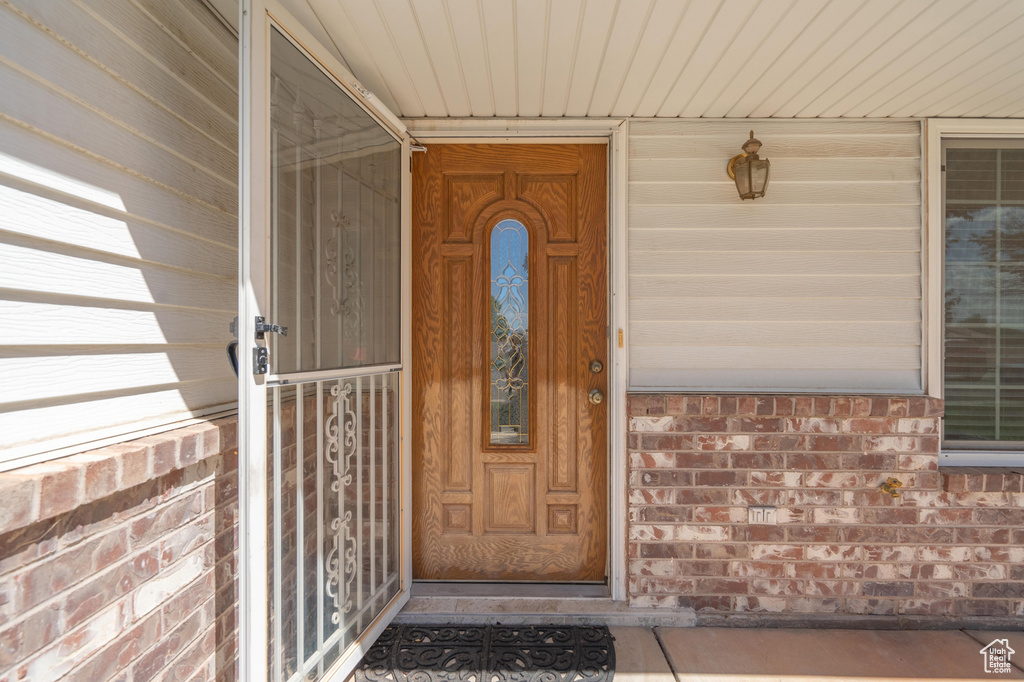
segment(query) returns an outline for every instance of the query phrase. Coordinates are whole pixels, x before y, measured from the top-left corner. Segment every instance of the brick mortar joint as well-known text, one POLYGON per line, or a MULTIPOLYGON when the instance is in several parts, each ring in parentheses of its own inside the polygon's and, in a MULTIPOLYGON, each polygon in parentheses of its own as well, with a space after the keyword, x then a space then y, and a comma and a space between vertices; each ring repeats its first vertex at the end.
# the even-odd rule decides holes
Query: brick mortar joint
MULTIPOLYGON (((68 596, 76 591, 116 573, 146 555, 156 552, 157 574, 140 582, 123 594, 116 597, 70 631, 62 633, 61 637, 71 634, 87 623, 98 618, 101 613, 125 600, 132 600, 140 588, 162 573, 182 567, 186 562, 196 557, 203 558, 209 547, 216 546, 216 537, 211 537, 168 562, 159 555, 167 538, 191 525, 198 523, 203 517, 197 517, 165 531, 158 537, 133 547, 130 538, 124 552, 117 561, 69 583, 51 596, 17 612, 9 621, 0 626, 0 633, 16 627, 36 614, 64 603, 68 596)), ((60 555, 72 552, 79 546, 63 547, 53 554, 47 555, 1 576, 6 581, 13 581, 60 555)), ((204 560, 201 574, 167 598, 180 594, 215 570, 217 563, 207 566, 204 560)), ((113 529, 103 534, 108 535, 119 530, 113 529)), ((124 522, 130 525, 134 519, 130 518, 124 522)))
MULTIPOLYGON (((166 631, 145 649, 141 651, 126 665, 118 669, 123 671, 133 667, 147 655, 155 650, 164 643, 165 638, 181 624, 206 607, 207 602, 216 598, 216 594, 212 594, 182 616, 175 626, 166 631)), ((178 659, 195 642, 216 626, 216 619, 206 622, 206 618, 201 618, 203 625, 192 639, 183 643, 164 668, 170 668, 174 660, 178 659)), ((69 670, 68 675, 78 671, 104 652, 109 647, 118 645, 119 639, 115 636, 104 646, 99 648, 77 663, 69 670)), ((181 588, 167 598, 163 605, 165 605, 176 596, 183 593, 197 583, 204 579, 205 573, 181 588)), ((101 611, 120 604, 124 599, 131 599, 138 589, 137 587, 122 598, 105 607, 101 611)), ((35 652, 26 660, 29 661, 42 655, 52 645, 48 645, 35 652)), ((140 623, 141 619, 134 622, 117 634, 121 635, 130 632, 132 628, 140 623)), ((78 625, 73 632, 88 628, 91 618, 78 625)), ((154 615, 163 623, 164 613, 145 614, 144 618, 154 615)), ((54 641, 59 647, 61 637, 54 641)))
POLYGON ((137 486, 156 481, 168 475, 214 459, 219 456, 237 453, 237 416, 229 416, 91 450, 0 473, 0 492, 31 488, 31 502, 30 511, 21 518, 0 520, 0 535, 60 516, 77 508, 129 490, 137 486), (74 498, 69 500, 62 499, 63 505, 44 507, 47 486, 51 481, 74 478, 74 498), (107 474, 106 486, 91 479, 94 471, 96 476, 107 474), (128 467, 133 465, 139 470, 129 472, 128 467), (181 448, 189 440, 187 451, 181 448), (207 447, 211 439, 213 447, 207 447), (140 455, 145 461, 137 461, 140 455), (138 466, 144 463, 144 471, 138 466))
MULTIPOLYGON (((165 662, 164 669, 171 669, 186 656, 190 653, 190 648, 207 636, 210 631, 216 629, 216 618, 210 620, 206 619, 204 611, 208 602, 214 599, 216 595, 212 595, 209 599, 205 600, 194 609, 181 618, 180 623, 185 623, 190 618, 198 614, 202 624, 193 638, 182 643, 176 652, 171 655, 170 659, 165 662)), ((145 652, 141 653, 133 662, 133 666, 143 659, 147 653, 155 651, 163 641, 158 641, 145 652)), ((178 628, 172 628, 167 634, 173 632, 178 628)), ((216 654, 216 642, 213 649, 216 654)))
POLYGON ((627 396, 628 414, 632 416, 650 415, 721 416, 739 416, 768 417, 772 416, 823 417, 831 416, 876 418, 895 417, 907 417, 916 418, 941 416, 944 404, 941 399, 923 395, 890 394, 792 393, 738 393, 628 392, 627 396), (892 414, 890 409, 895 409, 898 413, 892 414))

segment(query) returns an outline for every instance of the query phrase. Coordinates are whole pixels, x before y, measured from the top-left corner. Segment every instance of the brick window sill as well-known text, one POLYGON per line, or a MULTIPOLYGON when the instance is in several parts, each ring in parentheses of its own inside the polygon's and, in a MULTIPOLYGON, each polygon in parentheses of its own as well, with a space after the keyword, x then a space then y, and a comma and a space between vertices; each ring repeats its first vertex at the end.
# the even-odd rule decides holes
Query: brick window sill
POLYGON ((161 477, 171 472, 196 464, 237 447, 237 417, 232 416, 145 437, 6 472, 0 473, 0 534, 60 515, 76 508, 161 477))
POLYGON ((940 466, 939 471, 943 491, 950 493, 1019 493, 1024 492, 1024 468, 1016 467, 945 466, 940 466))
POLYGON ((960 465, 954 466, 948 466, 940 465, 939 472, 946 474, 980 474, 1003 475, 1013 475, 1024 476, 1024 467, 973 466, 964 466, 960 465))

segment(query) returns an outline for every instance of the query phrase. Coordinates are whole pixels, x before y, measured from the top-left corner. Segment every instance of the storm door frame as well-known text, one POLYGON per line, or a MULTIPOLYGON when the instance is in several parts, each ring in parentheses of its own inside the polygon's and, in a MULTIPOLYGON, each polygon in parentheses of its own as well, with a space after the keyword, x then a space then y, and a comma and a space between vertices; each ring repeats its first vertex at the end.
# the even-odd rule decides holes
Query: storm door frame
POLYGON ((270 199, 270 39, 272 27, 277 29, 401 144, 400 218, 401 222, 401 351, 399 466, 399 592, 351 644, 321 679, 334 681, 345 679, 368 648, 409 599, 411 580, 411 480, 409 430, 411 376, 409 362, 411 355, 410 301, 411 297, 410 142, 405 125, 384 106, 276 0, 240 0, 239 137, 239 393, 239 552, 237 570, 239 585, 239 680, 269 680, 268 657, 271 591, 268 585, 268 530, 271 520, 268 511, 267 428, 268 385, 263 376, 252 373, 253 348, 264 345, 256 339, 256 315, 269 319, 270 199))

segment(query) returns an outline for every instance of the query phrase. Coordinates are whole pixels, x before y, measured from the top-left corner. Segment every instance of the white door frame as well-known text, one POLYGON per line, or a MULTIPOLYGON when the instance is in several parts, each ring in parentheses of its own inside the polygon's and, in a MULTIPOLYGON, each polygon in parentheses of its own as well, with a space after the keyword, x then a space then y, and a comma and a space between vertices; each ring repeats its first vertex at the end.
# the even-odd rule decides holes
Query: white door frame
POLYGON ((490 119, 409 119, 405 121, 410 135, 418 141, 442 143, 568 143, 579 143, 587 139, 607 141, 609 153, 608 177, 609 185, 609 347, 612 360, 609 370, 609 504, 608 527, 609 551, 608 562, 611 597, 618 602, 627 598, 626 579, 627 512, 626 490, 628 482, 626 397, 628 385, 627 264, 626 212, 628 119, 490 119))
POLYGON ((266 469, 267 387, 264 377, 252 374, 251 359, 255 336, 255 316, 268 314, 269 286, 266 276, 270 256, 267 226, 270 213, 270 64, 269 45, 271 25, 277 26, 314 58, 314 62, 376 120, 401 139, 403 172, 401 204, 402 320, 402 360, 400 462, 401 587, 399 593, 343 655, 326 680, 344 680, 374 640, 409 599, 411 580, 411 477, 410 454, 411 375, 408 364, 411 356, 411 239, 409 141, 405 125, 367 90, 276 0, 240 0, 239 129, 239 379, 239 561, 239 679, 255 682, 269 679, 267 661, 270 594, 267 583, 268 478, 266 469))

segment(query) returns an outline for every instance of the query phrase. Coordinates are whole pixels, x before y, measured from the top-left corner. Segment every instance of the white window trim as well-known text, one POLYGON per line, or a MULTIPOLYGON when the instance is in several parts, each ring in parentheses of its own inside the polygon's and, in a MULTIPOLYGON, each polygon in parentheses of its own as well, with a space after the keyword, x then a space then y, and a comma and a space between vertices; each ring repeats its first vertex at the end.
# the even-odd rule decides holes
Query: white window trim
MULTIPOLYGON (((942 399, 944 393, 942 382, 943 354, 942 349, 943 327, 943 281, 944 241, 942 179, 942 139, 1024 139, 1024 119, 928 119, 925 123, 926 148, 924 165, 926 176, 927 243, 925 303, 923 320, 926 330, 926 347, 924 351, 927 395, 942 399)), ((941 466, 998 467, 1024 467, 1024 452, 991 450, 982 451, 962 450, 942 450, 939 461, 941 466)))
POLYGON ((571 144, 592 141, 607 142, 609 158, 609 345, 610 353, 608 409, 609 413, 609 504, 608 524, 609 554, 609 584, 612 600, 626 600, 626 484, 628 477, 626 443, 626 400, 628 376, 627 282, 626 271, 626 216, 628 119, 566 119, 404 119, 409 134, 418 141, 444 143, 522 143, 571 144))

